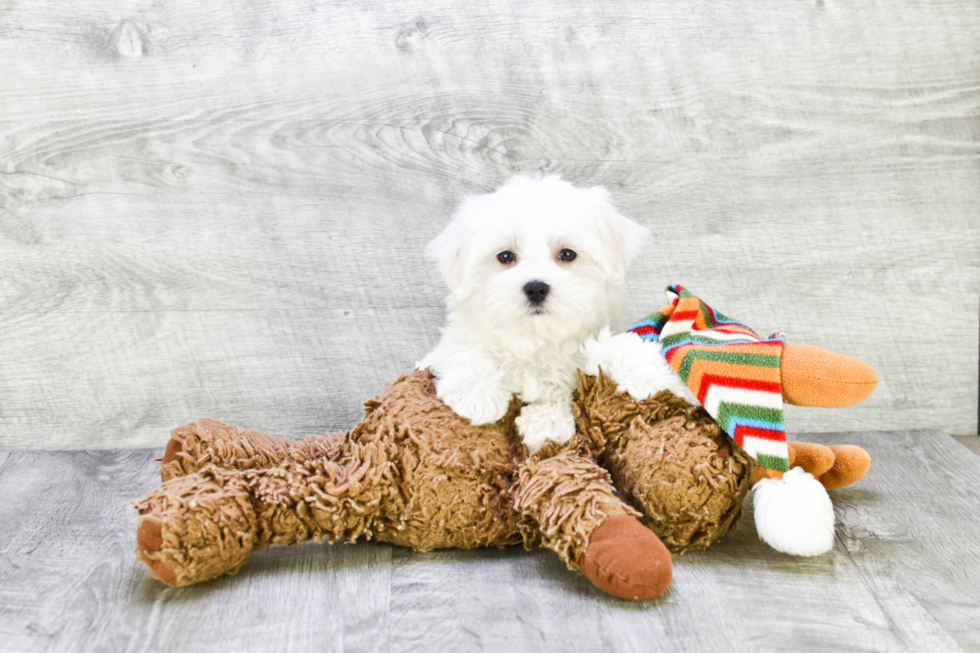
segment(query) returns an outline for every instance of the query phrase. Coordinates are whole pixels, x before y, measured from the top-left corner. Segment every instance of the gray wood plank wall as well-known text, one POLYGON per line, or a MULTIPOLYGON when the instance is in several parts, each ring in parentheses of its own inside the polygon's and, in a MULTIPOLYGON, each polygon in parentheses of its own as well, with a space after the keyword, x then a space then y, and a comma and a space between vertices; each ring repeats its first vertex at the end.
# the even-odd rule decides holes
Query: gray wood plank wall
POLYGON ((161 446, 170 427, 206 415, 288 436, 343 427, 358 418, 361 402, 422 355, 436 339, 445 291, 421 253, 463 193, 488 190, 518 170, 558 172, 576 183, 608 185, 624 212, 652 227, 659 237, 631 272, 630 312, 637 317, 661 305, 663 285, 681 281, 725 311, 764 330, 785 329, 791 338, 860 355, 878 368, 882 384, 872 400, 847 411, 789 411, 791 432, 936 428, 959 434, 976 433, 980 260, 980 6, 972 0, 880 4, 861 0, 575 3, 554 1, 270 3, 0 0, 0 448, 161 446))

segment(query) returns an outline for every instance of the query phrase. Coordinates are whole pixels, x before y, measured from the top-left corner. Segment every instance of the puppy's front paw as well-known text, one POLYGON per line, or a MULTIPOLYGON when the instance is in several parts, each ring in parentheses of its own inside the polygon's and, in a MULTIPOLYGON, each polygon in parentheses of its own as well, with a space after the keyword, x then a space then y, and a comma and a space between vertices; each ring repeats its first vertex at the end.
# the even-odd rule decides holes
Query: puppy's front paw
POLYGON ((600 369, 616 383, 619 390, 629 393, 634 399, 643 400, 653 396, 665 388, 694 405, 701 406, 700 402, 662 356, 660 343, 655 341, 644 341, 637 334, 628 332, 612 335, 609 326, 603 328, 598 337, 588 339, 582 348, 587 360, 582 370, 588 375, 597 376, 600 369))
POLYGON ((575 427, 574 418, 569 404, 528 404, 522 408, 521 414, 515 420, 517 428, 529 450, 533 454, 543 446, 546 440, 550 439, 562 444, 568 441, 575 433, 575 427))
POLYGON ((437 396, 445 402, 457 415, 469 419, 473 425, 480 425, 494 423, 502 419, 507 412, 511 399, 511 395, 492 384, 471 381, 466 383, 456 383, 450 378, 437 380, 437 396))

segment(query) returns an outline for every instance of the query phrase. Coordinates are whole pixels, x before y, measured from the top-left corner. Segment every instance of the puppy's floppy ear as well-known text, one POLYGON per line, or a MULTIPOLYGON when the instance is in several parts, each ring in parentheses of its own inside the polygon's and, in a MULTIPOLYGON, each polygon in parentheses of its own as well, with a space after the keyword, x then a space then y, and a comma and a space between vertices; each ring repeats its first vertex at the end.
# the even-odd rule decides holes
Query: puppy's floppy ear
POLYGON ((590 203, 598 218, 600 238, 603 242, 607 259, 604 264, 614 282, 624 282, 627 269, 642 247, 653 239, 649 229, 620 214, 613 203, 606 188, 597 186, 588 189, 590 203))
POLYGON ((465 261, 470 238, 469 230, 466 224, 465 216, 467 205, 471 202, 468 196, 463 201, 442 233, 430 242, 425 251, 427 258, 437 263, 440 273, 450 290, 456 293, 462 285, 465 271, 465 261))

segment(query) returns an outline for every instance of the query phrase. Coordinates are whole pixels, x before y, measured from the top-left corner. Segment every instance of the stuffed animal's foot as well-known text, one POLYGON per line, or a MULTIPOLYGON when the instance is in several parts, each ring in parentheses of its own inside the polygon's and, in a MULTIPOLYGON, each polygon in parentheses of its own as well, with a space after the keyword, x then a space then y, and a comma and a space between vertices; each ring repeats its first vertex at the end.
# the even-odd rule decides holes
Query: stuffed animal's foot
POLYGON ((247 486, 240 473, 210 467, 199 473, 178 478, 165 483, 135 503, 141 517, 137 533, 137 558, 146 564, 153 576, 172 586, 182 586, 211 579, 224 574, 234 572, 243 565, 256 544, 257 522, 247 486))
MULTIPOLYGON (((788 442, 790 467, 800 467, 821 482, 827 490, 837 489, 855 483, 866 475, 871 465, 870 455, 863 449, 854 445, 837 445, 829 447, 813 443, 797 442, 788 442)), ((755 482, 759 481, 766 476, 763 467, 755 467, 755 482)))
POLYGON ((789 442, 789 458, 791 467, 800 466, 822 483, 827 490, 839 489, 862 479, 870 468, 871 462, 870 455, 862 448, 852 445, 837 445, 829 447, 813 443, 789 442))
POLYGON ((833 466, 817 478, 829 490, 841 488, 851 484, 863 478, 869 470, 871 465, 870 455, 862 448, 852 445, 841 445, 828 447, 835 456, 833 466))
POLYGON ((572 450, 565 450, 547 458, 530 457, 521 465, 514 489, 514 509, 520 516, 526 544, 536 541, 555 552, 573 569, 578 569, 601 590, 620 598, 643 601, 664 592, 671 579, 671 558, 668 550, 656 535, 637 520, 640 514, 620 499, 608 473, 591 458, 572 450))
POLYGON ((178 577, 175 568, 159 553, 164 547, 164 524, 160 519, 154 516, 147 516, 141 519, 137 531, 137 556, 149 569, 152 576, 165 583, 174 586, 178 585, 178 577))
POLYGON ((807 472, 818 479, 833 467, 835 459, 834 452, 828 447, 814 443, 796 442, 788 442, 789 458, 790 467, 801 467, 807 472))
POLYGON ((593 532, 579 566, 584 575, 599 588, 616 597, 631 600, 645 600, 654 598, 666 590, 672 580, 672 565, 671 554, 657 536, 631 515, 619 515, 604 522, 593 532))
POLYGON ((826 492, 851 484, 864 476, 870 467, 870 456, 862 448, 851 445, 825 447, 815 443, 789 442, 790 471, 781 475, 777 472, 768 474, 761 466, 755 469, 754 503, 756 527, 761 538, 777 550, 793 555, 806 556, 820 555, 830 550, 833 544, 834 522, 833 506, 826 492))
POLYGON ((864 400, 873 392, 877 384, 877 374, 871 366, 857 358, 809 345, 789 344, 784 347, 781 361, 782 397, 789 403, 795 405, 832 408, 850 406, 864 400))
MULTIPOLYGON (((789 464, 791 468, 800 467, 806 472, 818 479, 833 467, 835 459, 834 452, 828 447, 813 443, 797 442, 788 442, 789 464)), ((754 482, 758 482, 767 477, 766 468, 757 465, 754 470, 754 482)))

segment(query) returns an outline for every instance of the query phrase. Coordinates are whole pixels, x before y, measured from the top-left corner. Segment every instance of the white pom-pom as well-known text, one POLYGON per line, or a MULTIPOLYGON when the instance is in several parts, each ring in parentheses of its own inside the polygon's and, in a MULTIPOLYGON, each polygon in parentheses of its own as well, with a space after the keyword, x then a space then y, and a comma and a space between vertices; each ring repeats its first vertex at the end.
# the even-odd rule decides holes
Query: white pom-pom
POLYGON ((834 540, 834 514, 832 502, 823 485, 800 467, 795 467, 784 474, 781 479, 766 478, 756 483, 753 489, 753 499, 756 528, 760 538, 777 551, 797 556, 816 556, 831 551, 834 540))

